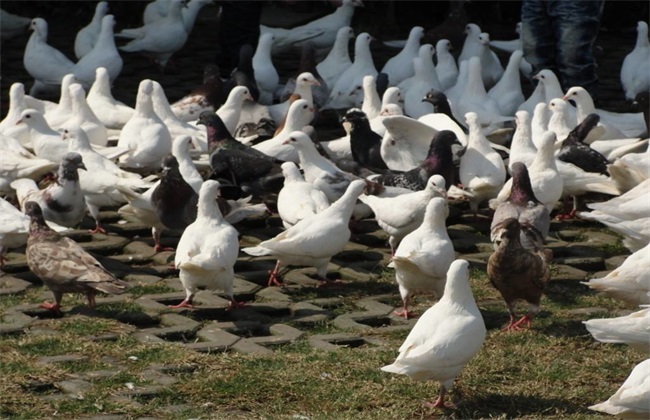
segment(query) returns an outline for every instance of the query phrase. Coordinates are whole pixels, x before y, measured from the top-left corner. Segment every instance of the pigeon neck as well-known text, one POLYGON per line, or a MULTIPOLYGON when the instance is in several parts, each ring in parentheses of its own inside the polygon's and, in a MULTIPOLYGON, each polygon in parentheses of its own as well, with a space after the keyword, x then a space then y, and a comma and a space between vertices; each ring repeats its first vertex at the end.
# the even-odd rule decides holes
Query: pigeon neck
POLYGON ((331 52, 328 56, 343 58, 349 60, 349 52, 348 43, 350 39, 348 33, 346 33, 336 38, 334 45, 331 52))
POLYGON ((71 166, 63 164, 59 166, 58 175, 58 183, 63 186, 69 181, 79 181, 79 175, 76 167, 71 166))
POLYGON ((159 117, 164 120, 177 119, 161 87, 158 87, 154 89, 152 100, 154 106, 154 110, 159 117))
POLYGON ((469 282, 469 280, 462 277, 457 274, 448 276, 445 286, 443 296, 441 299, 450 303, 465 308, 470 306, 477 307, 473 297, 469 282))
POLYGON ((154 113, 152 99, 150 94, 142 93, 137 96, 136 100, 136 104, 135 111, 137 113, 141 116, 147 117, 154 113))
POLYGON ((357 66, 368 63, 372 63, 372 59, 368 43, 363 41, 358 44, 360 45, 355 45, 355 51, 354 62, 357 66))
POLYGON ((207 194, 204 196, 200 196, 197 210, 197 217, 213 219, 216 221, 220 221, 224 219, 218 205, 215 195, 211 194, 207 194))
POLYGON ((42 214, 34 215, 30 216, 29 233, 29 238, 40 238, 51 235, 59 235, 54 231, 53 231, 46 223, 42 214))
POLYGON ((509 201, 518 204, 524 204, 530 202, 528 201, 538 202, 532 190, 530 179, 527 172, 521 174, 517 177, 513 177, 513 181, 510 195, 509 197, 509 201))
POLYGON ((554 144, 553 140, 543 140, 531 165, 530 171, 537 171, 549 168, 557 171, 557 166, 555 157, 554 144))
POLYGON ((89 97, 96 96, 100 95, 108 98, 113 99, 112 93, 111 92, 109 80, 107 74, 103 73, 105 74, 100 75, 96 75, 96 80, 92 85, 89 91, 88 95, 89 97))
POLYGON ((465 85, 463 95, 465 97, 479 97, 487 95, 483 82, 481 74, 481 65, 477 58, 477 61, 471 60, 468 66, 468 75, 467 82, 465 85))
POLYGON ((635 49, 636 48, 638 49, 650 47, 650 42, 648 38, 648 26, 646 25, 642 25, 638 28, 637 33, 637 37, 635 49))
POLYGON ((115 46, 113 30, 113 21, 107 21, 103 24, 102 22, 101 31, 98 37, 96 45, 92 49, 99 48, 105 49, 104 48, 113 46, 113 48, 117 48, 115 46))
POLYGON ((367 134, 372 131, 370 127, 370 124, 367 118, 362 118, 356 119, 351 123, 350 135, 362 135, 367 134))
POLYGON ((507 65, 505 70, 500 80, 504 81, 502 85, 509 87, 516 88, 520 86, 519 65, 521 59, 520 55, 513 53, 510 58, 507 65))
POLYGON ((532 145, 531 128, 530 121, 528 117, 519 119, 518 118, 516 130, 513 136, 511 149, 514 151, 519 151, 525 149, 529 149, 532 145))

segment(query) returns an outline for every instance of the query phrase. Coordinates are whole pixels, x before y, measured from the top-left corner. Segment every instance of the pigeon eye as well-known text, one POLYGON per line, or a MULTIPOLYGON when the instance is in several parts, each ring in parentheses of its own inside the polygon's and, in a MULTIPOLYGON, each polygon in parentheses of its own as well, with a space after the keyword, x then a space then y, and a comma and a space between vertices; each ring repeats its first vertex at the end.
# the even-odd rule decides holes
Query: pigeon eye
POLYGON ((24 117, 29 119, 30 117, 31 119, 31 114, 30 116, 29 114, 24 117))
POLYGON ((69 132, 66 128, 64 131, 65 134, 68 134, 69 132))

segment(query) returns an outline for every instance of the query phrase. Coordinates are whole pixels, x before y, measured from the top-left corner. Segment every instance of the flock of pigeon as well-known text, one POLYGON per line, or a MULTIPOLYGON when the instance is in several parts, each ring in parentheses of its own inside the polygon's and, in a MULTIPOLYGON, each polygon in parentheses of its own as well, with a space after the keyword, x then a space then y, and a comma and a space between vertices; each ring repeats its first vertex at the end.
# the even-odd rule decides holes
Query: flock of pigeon
MULTIPOLYGON (((0 190, 4 196, 17 199, 22 213, 6 200, 0 200, 0 262, 7 249, 27 245, 28 266, 54 293, 55 302, 42 305, 59 312, 63 293, 84 293, 93 307, 96 292, 122 293, 129 285, 104 269, 98 261, 61 232, 78 225, 87 212, 97 221, 93 233, 104 232, 99 209, 120 206, 119 215, 151 227, 156 251, 166 250, 159 241, 164 230, 182 231, 173 259, 187 298, 174 307, 191 307, 195 294, 204 288, 224 291, 233 310, 242 305, 233 296, 234 265, 240 251, 236 223, 248 217, 263 217, 273 205, 287 230, 242 252, 278 260, 269 276, 269 286, 282 285, 282 274, 292 266, 314 266, 323 287, 334 283, 326 277, 328 263, 348 242, 354 222, 372 216, 389 236, 391 263, 404 307, 396 313, 409 318, 409 299, 416 293, 431 292, 438 301, 421 316, 399 351, 396 361, 382 370, 442 383, 435 407, 448 407, 443 398, 461 369, 480 351, 487 331, 470 289, 468 262, 456 258, 445 224, 449 200, 467 200, 474 215, 494 209, 490 232, 495 251, 488 261, 488 277, 507 304, 511 320, 503 330, 527 329, 539 309, 540 299, 551 274, 552 252, 545 248, 552 213, 602 222, 625 238, 624 243, 633 253, 616 271, 586 283, 594 289, 644 309, 621 318, 586 320, 587 329, 601 342, 623 342, 648 353, 650 305, 650 216, 647 206, 650 188, 650 157, 647 120, 650 50, 646 23, 639 22, 637 44, 622 64, 621 79, 627 98, 636 98, 647 113, 619 114, 596 108, 587 90, 577 86, 563 92, 555 74, 548 69, 531 76, 518 41, 493 41, 474 24, 467 24, 464 44, 457 61, 447 39, 420 46, 424 28, 414 26, 399 52, 377 71, 369 47, 373 37, 366 32, 356 36, 352 60, 347 47, 354 35, 350 22, 360 0, 344 0, 336 12, 291 30, 262 26, 258 48, 242 47, 238 68, 224 79, 214 65, 206 66, 203 84, 172 105, 159 82, 142 79, 134 108, 114 99, 110 90, 123 65, 113 37, 132 39, 119 50, 151 54, 162 67, 183 45, 205 0, 156 0, 146 7, 143 26, 113 34, 115 18, 107 13, 107 2, 99 2, 92 22, 78 33, 75 44, 76 64, 47 44, 47 22, 40 18, 28 20, 2 12, 3 39, 15 27, 34 30, 24 53, 24 67, 35 80, 28 96, 20 82, 11 85, 8 114, 0 123, 0 190), (346 137, 319 142, 314 127, 327 109, 342 111, 346 137), (301 48, 302 67, 284 87, 272 62, 277 52, 301 48), (608 201, 586 204, 591 211, 580 211, 579 197, 591 192, 615 196, 608 201), (537 89, 526 99, 521 91, 520 74, 537 80, 537 89), (51 88, 61 89, 59 103, 40 100, 34 96, 51 88), (530 303, 529 311, 519 319, 514 311, 517 299, 530 303), (512 53, 505 70, 491 47, 512 53), (573 208, 567 213, 556 210, 563 198, 573 199, 573 208), (43 190, 36 183, 45 176, 52 182, 43 190)), ((648 416, 650 359, 637 366, 618 392, 605 402, 590 408, 617 415, 648 416)))

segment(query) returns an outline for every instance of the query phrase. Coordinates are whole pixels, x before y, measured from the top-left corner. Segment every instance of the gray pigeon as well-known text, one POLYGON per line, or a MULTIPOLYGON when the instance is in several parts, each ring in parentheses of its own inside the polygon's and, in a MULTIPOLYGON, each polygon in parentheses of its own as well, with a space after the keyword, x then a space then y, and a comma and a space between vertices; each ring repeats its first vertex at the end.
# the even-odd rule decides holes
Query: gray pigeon
POLYGON ((163 158, 162 165, 163 169, 161 177, 160 183, 153 192, 151 199, 151 203, 155 210, 158 217, 162 223, 167 229, 178 230, 184 229, 196 219, 197 211, 198 195, 194 190, 183 178, 180 172, 177 159, 173 155, 169 155, 163 158))
POLYGON ((28 265, 31 271, 45 283, 52 291, 55 299, 55 304, 44 303, 40 306, 59 313, 63 293, 83 293, 87 296, 89 308, 95 306, 95 295, 98 291, 106 293, 117 294, 123 293, 127 285, 105 269, 98 261, 74 241, 55 232, 45 222, 41 207, 35 201, 28 201, 24 206, 26 215, 30 217, 29 237, 27 242, 26 255, 28 265))
POLYGON ((33 180, 24 178, 13 181, 10 185, 16 190, 17 197, 23 211, 25 211, 25 202, 34 201, 41 207, 45 220, 67 227, 73 227, 80 223, 87 210, 85 199, 80 187, 78 169, 86 169, 80 154, 75 152, 68 152, 63 158, 59 167, 58 176, 55 182, 43 190, 39 190, 37 185, 33 180))
POLYGON ((510 194, 507 200, 499 204, 494 214, 491 226, 491 239, 497 249, 505 221, 510 218, 517 219, 521 227, 520 242, 524 248, 533 251, 540 250, 546 242, 545 238, 548 234, 550 226, 550 214, 546 207, 537 199, 533 193, 528 170, 522 162, 515 162, 512 166, 512 186, 510 194))

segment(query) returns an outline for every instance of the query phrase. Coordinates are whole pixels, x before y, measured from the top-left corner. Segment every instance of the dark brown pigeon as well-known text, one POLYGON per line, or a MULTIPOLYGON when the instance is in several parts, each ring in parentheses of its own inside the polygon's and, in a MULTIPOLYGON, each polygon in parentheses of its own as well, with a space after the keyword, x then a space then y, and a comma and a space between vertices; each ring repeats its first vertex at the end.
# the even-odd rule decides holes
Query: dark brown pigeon
POLYGON ((549 250, 539 250, 532 252, 525 249, 520 242, 521 225, 514 217, 503 222, 499 240, 501 241, 495 253, 491 255, 488 261, 487 272, 491 283, 501 294, 507 304, 510 316, 510 322, 503 330, 521 330, 523 325, 530 327, 532 318, 539 312, 539 304, 544 289, 550 278, 550 272, 549 263, 552 258, 549 250), (514 304, 518 298, 527 301, 530 305, 529 312, 517 321, 514 304))
POLYGON ((128 284, 118 279, 104 268, 100 263, 73 240, 62 236, 54 231, 45 223, 42 210, 36 202, 30 201, 25 204, 25 214, 30 217, 29 237, 27 242, 26 255, 28 265, 31 271, 38 277, 53 291, 55 303, 43 303, 40 307, 60 313, 61 302, 63 293, 84 293, 88 300, 88 307, 95 307, 95 295, 98 291, 113 294, 119 294, 123 293, 128 284))
POLYGON ((178 161, 173 155, 167 155, 163 160, 162 165, 163 169, 159 185, 155 189, 151 197, 151 202, 161 222, 167 229, 176 230, 184 229, 196 219, 198 198, 198 195, 190 185, 185 181, 180 173, 178 161))

